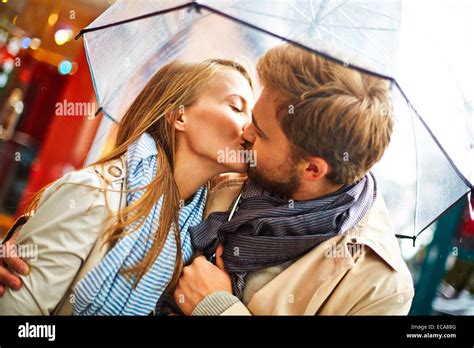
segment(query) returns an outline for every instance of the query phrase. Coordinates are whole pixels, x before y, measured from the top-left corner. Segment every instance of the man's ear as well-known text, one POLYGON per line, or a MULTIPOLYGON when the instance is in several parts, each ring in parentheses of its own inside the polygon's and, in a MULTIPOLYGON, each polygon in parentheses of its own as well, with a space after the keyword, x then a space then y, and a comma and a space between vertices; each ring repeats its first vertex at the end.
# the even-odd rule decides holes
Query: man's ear
POLYGON ((312 181, 320 179, 328 173, 329 169, 329 165, 326 160, 322 159, 323 158, 310 156, 303 159, 304 164, 303 177, 305 180, 312 181))

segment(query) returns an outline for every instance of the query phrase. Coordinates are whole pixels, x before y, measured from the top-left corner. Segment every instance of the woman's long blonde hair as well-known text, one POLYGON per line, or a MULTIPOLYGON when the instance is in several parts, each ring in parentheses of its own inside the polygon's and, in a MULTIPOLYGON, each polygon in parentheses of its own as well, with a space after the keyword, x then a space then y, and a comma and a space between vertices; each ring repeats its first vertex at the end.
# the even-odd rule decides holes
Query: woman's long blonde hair
MULTIPOLYGON (((185 63, 174 61, 162 67, 150 80, 123 116, 118 129, 114 148, 102 158, 90 166, 102 164, 120 157, 126 153, 129 145, 137 141, 146 131, 154 138, 158 150, 157 159, 159 166, 158 174, 148 186, 138 189, 145 191, 142 197, 134 204, 120 209, 113 224, 105 231, 105 241, 113 243, 127 233, 131 233, 142 225, 156 202, 163 196, 163 200, 158 228, 154 235, 154 239, 151 249, 139 263, 132 268, 122 271, 135 274, 135 285, 150 268, 162 250, 172 225, 177 248, 175 267, 170 286, 174 286, 179 278, 183 265, 178 217, 180 205, 180 194, 174 178, 173 172, 175 164, 176 142, 174 122, 179 113, 193 104, 214 75, 224 68, 231 68, 240 72, 253 88, 252 80, 247 70, 241 65, 234 61, 219 59, 210 59, 197 63, 185 63), (134 227, 126 232, 126 227, 134 224, 134 227)), ((36 208, 43 188, 33 199, 27 210, 28 215, 36 208)))

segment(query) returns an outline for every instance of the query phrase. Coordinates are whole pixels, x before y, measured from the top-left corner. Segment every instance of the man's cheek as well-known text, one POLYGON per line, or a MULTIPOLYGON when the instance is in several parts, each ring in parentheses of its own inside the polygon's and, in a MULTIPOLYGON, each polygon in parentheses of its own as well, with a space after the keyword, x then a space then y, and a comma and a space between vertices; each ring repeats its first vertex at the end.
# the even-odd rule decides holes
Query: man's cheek
POLYGON ((254 154, 253 155, 258 168, 272 168, 272 163, 274 162, 274 158, 277 154, 272 152, 270 148, 270 152, 267 148, 266 150, 256 150, 254 154))

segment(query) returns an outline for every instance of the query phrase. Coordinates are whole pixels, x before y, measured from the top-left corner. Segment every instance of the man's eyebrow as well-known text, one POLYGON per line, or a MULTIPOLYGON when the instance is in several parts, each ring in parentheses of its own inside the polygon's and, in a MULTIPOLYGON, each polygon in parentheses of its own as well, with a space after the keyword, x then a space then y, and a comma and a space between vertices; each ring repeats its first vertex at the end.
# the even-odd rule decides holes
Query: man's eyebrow
POLYGON ((254 116, 253 111, 252 113, 252 122, 254 126, 258 131, 259 132, 266 137, 265 131, 264 133, 263 131, 258 125, 255 117, 254 116))

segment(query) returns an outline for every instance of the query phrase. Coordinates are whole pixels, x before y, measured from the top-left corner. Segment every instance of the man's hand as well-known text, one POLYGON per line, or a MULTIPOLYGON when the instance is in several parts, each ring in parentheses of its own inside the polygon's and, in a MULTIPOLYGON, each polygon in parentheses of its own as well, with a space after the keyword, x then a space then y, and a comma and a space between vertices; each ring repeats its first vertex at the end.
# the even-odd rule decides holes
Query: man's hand
POLYGON ((222 291, 226 291, 232 293, 231 277, 224 271, 224 264, 221 256, 224 249, 220 244, 216 252, 216 265, 206 260, 205 256, 200 256, 194 259, 191 265, 184 267, 176 288, 174 294, 175 303, 185 315, 191 315, 195 308, 202 299, 213 292, 222 291))
POLYGON ((18 233, 15 233, 9 241, 2 246, 4 253, 7 257, 0 258, 0 298, 5 292, 6 287, 16 290, 20 289, 22 285, 21 279, 12 272, 16 272, 23 275, 27 275, 29 272, 29 267, 27 263, 20 258, 15 255, 16 246, 15 248, 18 233))

